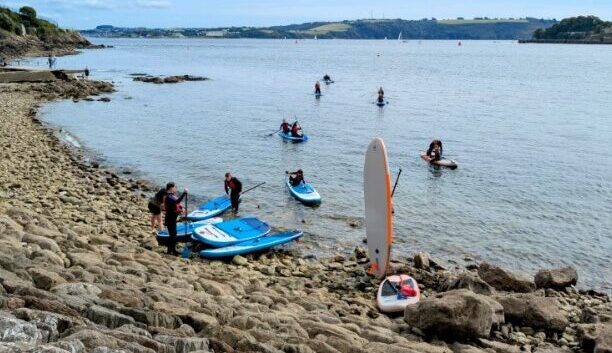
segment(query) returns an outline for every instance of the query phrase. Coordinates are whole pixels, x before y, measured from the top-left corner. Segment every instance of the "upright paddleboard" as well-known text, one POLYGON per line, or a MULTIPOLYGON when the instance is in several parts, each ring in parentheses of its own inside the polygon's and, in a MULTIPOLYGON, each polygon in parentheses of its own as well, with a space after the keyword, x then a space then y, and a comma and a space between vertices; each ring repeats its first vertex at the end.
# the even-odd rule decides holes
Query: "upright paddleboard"
POLYGON ((391 249, 393 229, 392 218, 392 207, 391 192, 392 186, 386 148, 381 138, 375 138, 368 147, 366 154, 364 168, 364 188, 365 210, 365 220, 370 266, 369 272, 379 278, 383 278, 386 274, 389 263, 391 249))

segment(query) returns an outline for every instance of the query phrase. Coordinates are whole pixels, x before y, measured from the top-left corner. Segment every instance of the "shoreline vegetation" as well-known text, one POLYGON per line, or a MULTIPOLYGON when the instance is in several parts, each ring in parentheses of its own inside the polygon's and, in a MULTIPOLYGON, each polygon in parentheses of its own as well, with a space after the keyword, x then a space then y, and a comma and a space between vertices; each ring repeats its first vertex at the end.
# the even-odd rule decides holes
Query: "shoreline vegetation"
POLYGON ((168 29, 150 28, 123 28, 110 25, 102 25, 90 30, 81 30, 82 34, 89 37, 122 38, 223 38, 297 39, 385 39, 396 40, 401 32, 403 40, 424 39, 467 39, 513 40, 530 38, 534 31, 541 28, 547 28, 557 23, 556 20, 529 18, 518 19, 480 18, 470 19, 461 18, 450 20, 438 20, 434 18, 418 20, 388 19, 367 19, 336 22, 316 22, 282 26, 260 27, 179 28, 168 29))
POLYGON ((536 43, 559 44, 612 44, 612 22, 606 22, 595 16, 579 16, 565 19, 558 23, 546 29, 537 29, 534 33, 532 39, 526 40, 519 40, 519 43, 536 43))
POLYGON ((235 257, 228 261, 211 261, 167 256, 148 229, 147 197, 156 187, 148 181, 127 179, 87 159, 85 155, 61 141, 56 130, 43 124, 37 114, 41 105, 57 99, 85 99, 114 91, 111 83, 66 77, 48 83, 0 83, 0 144, 3 153, 0 162, 0 277, 0 352, 103 352, 174 353, 201 352, 392 353, 496 353, 609 352, 612 348, 612 304, 608 295, 589 290, 577 290, 578 275, 573 268, 542 270, 532 280, 484 262, 464 269, 446 269, 422 252, 411 258, 401 258, 391 264, 397 273, 408 273, 420 283, 422 301, 396 318, 379 313, 375 300, 378 281, 366 274, 367 250, 357 246, 353 253, 319 259, 299 253, 299 242, 284 250, 235 257))

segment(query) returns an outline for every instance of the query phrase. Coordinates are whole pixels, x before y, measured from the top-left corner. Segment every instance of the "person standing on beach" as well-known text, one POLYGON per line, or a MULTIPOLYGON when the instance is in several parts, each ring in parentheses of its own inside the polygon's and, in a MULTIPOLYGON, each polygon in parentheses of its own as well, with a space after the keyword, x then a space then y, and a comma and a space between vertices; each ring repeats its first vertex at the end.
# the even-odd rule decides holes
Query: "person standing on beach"
POLYGON ((151 229, 155 234, 162 229, 162 217, 161 215, 162 211, 162 207, 165 201, 164 199, 167 193, 166 188, 162 188, 149 200, 148 207, 149 211, 151 215, 151 229))
POLYGON ((165 215, 165 224, 168 230, 169 238, 167 245, 167 254, 178 256, 179 254, 176 249, 177 227, 177 218, 183 211, 181 204, 182 201, 188 193, 187 189, 184 190, 180 197, 176 197, 177 189, 174 182, 169 182, 166 187, 166 195, 164 205, 166 214, 165 215))
POLYGON ((236 213, 238 212, 239 206, 240 193, 242 192, 242 184, 237 178, 232 176, 231 172, 227 172, 225 175, 225 179, 224 186, 226 194, 229 194, 233 211, 236 213))

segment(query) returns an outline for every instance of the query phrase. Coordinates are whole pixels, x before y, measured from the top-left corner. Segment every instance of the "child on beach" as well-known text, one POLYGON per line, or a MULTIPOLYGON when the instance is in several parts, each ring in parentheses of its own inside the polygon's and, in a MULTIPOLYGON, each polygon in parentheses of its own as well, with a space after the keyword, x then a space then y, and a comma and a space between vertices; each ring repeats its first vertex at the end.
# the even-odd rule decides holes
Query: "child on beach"
POLYGON ((161 215, 164 202, 164 199, 166 195, 166 189, 162 188, 149 200, 148 207, 149 211, 151 215, 151 229, 155 234, 162 229, 162 217, 161 215))

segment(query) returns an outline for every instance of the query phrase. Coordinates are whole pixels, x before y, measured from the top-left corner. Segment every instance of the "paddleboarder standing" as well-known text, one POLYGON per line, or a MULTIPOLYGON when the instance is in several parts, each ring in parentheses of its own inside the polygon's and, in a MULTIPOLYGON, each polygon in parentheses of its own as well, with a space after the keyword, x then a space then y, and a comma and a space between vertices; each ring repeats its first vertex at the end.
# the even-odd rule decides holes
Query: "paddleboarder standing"
POLYGON ((242 184, 236 177, 232 176, 231 172, 227 172, 225 175, 225 179, 224 186, 226 194, 229 194, 232 207, 233 211, 237 214, 239 207, 239 202, 240 194, 242 191, 242 184))
POLYGON ((184 190, 180 197, 176 197, 177 189, 174 182, 169 182, 166 187, 166 195, 164 199, 165 214, 165 218, 164 222, 168 230, 169 238, 167 245, 167 254, 178 256, 179 254, 176 249, 177 235, 177 217, 183 212, 183 208, 181 205, 182 200, 186 197, 188 190, 184 190))

